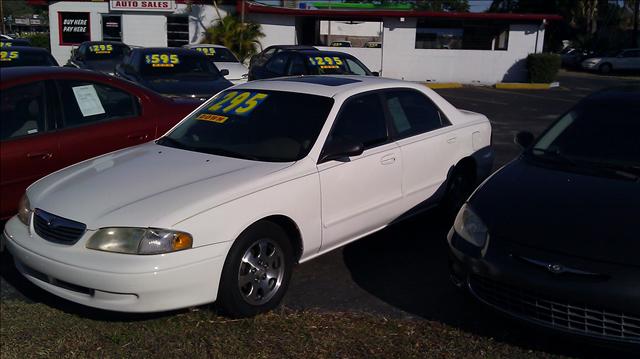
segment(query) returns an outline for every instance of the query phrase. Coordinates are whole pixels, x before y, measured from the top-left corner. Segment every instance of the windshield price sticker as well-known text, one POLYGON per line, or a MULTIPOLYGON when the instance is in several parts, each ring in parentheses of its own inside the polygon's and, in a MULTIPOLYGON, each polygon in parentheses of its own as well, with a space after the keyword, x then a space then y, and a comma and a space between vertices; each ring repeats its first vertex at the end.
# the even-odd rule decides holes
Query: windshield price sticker
POLYGON ((195 48, 195 50, 203 53, 208 56, 214 56, 216 52, 214 47, 199 47, 197 48, 195 48))
POLYGON ((243 91, 232 91, 227 93, 222 97, 214 101, 212 105, 207 108, 207 111, 213 113, 246 116, 249 114, 267 98, 269 94, 255 92, 243 91))
POLYGON ((311 65, 321 67, 319 68, 326 69, 335 68, 335 69, 339 68, 344 65, 344 63, 341 58, 336 56, 332 57, 327 56, 325 57, 318 56, 316 57, 310 57, 308 58, 311 65))
POLYGON ((13 44, 11 42, 7 42, 4 41, 0 42, 0 48, 5 47, 12 47, 13 44))
POLYGON ((229 117, 212 114, 206 113, 202 113, 196 117, 197 120, 210 121, 208 122, 222 123, 227 122, 228 118, 229 117))
POLYGON ((95 44, 97 45, 92 45, 89 47, 89 51, 90 51, 97 54, 110 54, 113 50, 113 46, 110 44, 95 44))
POLYGON ((0 54, 0 61, 11 61, 15 60, 19 58, 19 52, 17 51, 1 51, 0 54))
POLYGON ((145 60, 146 64, 150 65, 153 67, 173 67, 181 62, 177 54, 170 54, 164 53, 162 54, 151 54, 145 55, 145 60))

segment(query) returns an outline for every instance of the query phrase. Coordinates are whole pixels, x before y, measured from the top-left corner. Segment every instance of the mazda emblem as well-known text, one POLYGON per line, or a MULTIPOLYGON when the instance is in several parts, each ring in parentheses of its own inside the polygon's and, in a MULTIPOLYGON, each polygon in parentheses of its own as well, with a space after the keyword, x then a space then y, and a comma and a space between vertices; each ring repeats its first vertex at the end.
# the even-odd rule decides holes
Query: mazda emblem
POLYGON ((548 270, 552 273, 556 274, 563 273, 565 270, 563 266, 559 264, 549 264, 547 267, 548 270))

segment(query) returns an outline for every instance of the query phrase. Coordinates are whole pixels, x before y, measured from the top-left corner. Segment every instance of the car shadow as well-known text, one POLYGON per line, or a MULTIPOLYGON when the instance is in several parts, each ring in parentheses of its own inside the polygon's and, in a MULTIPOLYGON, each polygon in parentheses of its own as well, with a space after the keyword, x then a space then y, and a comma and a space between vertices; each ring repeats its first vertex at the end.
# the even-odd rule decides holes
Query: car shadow
POLYGON ((581 357, 611 357, 612 353, 618 358, 627 356, 628 349, 616 350, 612 348, 593 345, 567 336, 549 333, 517 322, 479 304, 465 292, 455 287, 450 281, 448 265, 448 247, 446 236, 452 224, 438 209, 433 209, 348 245, 343 249, 343 258, 354 282, 367 292, 390 305, 414 316, 443 323, 468 332, 525 348, 556 354, 581 357))

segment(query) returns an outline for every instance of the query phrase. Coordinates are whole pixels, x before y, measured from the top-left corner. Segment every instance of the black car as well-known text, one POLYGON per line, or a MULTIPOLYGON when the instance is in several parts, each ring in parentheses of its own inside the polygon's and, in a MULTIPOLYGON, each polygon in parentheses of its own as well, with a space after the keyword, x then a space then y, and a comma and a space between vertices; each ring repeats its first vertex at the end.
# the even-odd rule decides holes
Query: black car
POLYGON ((137 48, 132 50, 129 55, 125 56, 123 63, 116 67, 116 75, 138 83, 161 94, 172 97, 184 97, 197 98, 203 100, 207 99, 218 92, 233 85, 223 77, 229 73, 225 70, 219 71, 216 67, 203 53, 193 50, 181 48, 137 48))
POLYGON ((249 68, 249 80, 253 80, 287 76, 312 75, 354 75, 377 76, 377 73, 372 72, 354 56, 345 53, 332 51, 310 50, 283 50, 272 56, 272 57, 262 65, 255 63, 249 68))
POLYGON ((288 50, 292 51, 301 50, 316 50, 318 49, 312 46, 302 45, 273 45, 268 47, 259 53, 251 57, 250 60, 249 67, 255 66, 262 66, 274 55, 282 51, 288 50))
POLYGON ((33 47, 13 46, 9 47, 3 47, 0 51, 0 67, 34 66, 58 66, 58 64, 54 57, 45 49, 33 47))
POLYGON ((640 85, 605 90, 589 96, 563 115, 537 139, 527 132, 520 132, 515 141, 525 148, 519 157, 495 173, 477 189, 460 211, 448 236, 452 274, 455 284, 466 288, 479 301, 513 317, 553 330, 616 343, 640 344, 640 201, 640 85))
POLYGON ((21 46, 26 47, 32 46, 30 40, 26 39, 0 39, 0 48, 4 49, 5 48, 17 46, 21 46))
POLYGON ((102 41, 89 41, 81 43, 78 48, 74 50, 71 57, 65 66, 92 70, 113 75, 115 72, 115 67, 122 62, 123 58, 131 51, 130 47, 125 44, 120 42, 102 41))

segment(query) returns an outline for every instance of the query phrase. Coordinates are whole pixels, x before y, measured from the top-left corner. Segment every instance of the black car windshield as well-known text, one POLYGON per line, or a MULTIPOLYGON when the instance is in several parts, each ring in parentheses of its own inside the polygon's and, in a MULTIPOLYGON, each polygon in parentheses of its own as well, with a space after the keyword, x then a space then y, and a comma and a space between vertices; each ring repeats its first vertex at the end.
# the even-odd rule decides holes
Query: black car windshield
POLYGON ((48 53, 44 52, 9 50, 3 50, 0 53, 0 66, 3 67, 32 66, 57 66, 52 57, 48 53))
POLYGON ((231 157, 272 162, 287 162, 296 161, 306 156, 315 142, 333 104, 333 99, 314 95, 266 90, 232 90, 222 92, 213 98, 201 109, 192 115, 166 136, 158 140, 158 144, 171 147, 231 157))
POLYGON ((317 54, 318 55, 308 55, 307 58, 308 64, 312 74, 317 75, 326 75, 330 74, 335 75, 370 75, 369 71, 356 61, 350 58, 341 56, 317 54))
POLYGON ((182 77, 217 78, 221 76, 216 67, 208 61, 206 57, 198 54, 190 54, 158 51, 154 52, 145 53, 142 57, 140 65, 140 73, 143 78, 164 77, 173 77, 171 78, 182 77))
POLYGON ((87 45, 86 52, 86 60, 115 60, 122 59, 129 51, 129 47, 119 44, 99 43, 87 45))
POLYGON ((628 170, 640 175, 640 106, 629 102, 625 105, 600 102, 587 102, 569 111, 541 136, 528 153, 537 159, 554 161, 562 163, 570 167, 593 166, 615 168, 622 170, 628 170))
POLYGON ((226 48, 212 47, 206 47, 197 47, 191 48, 195 50, 203 53, 213 61, 216 62, 240 62, 236 57, 231 51, 226 48))

